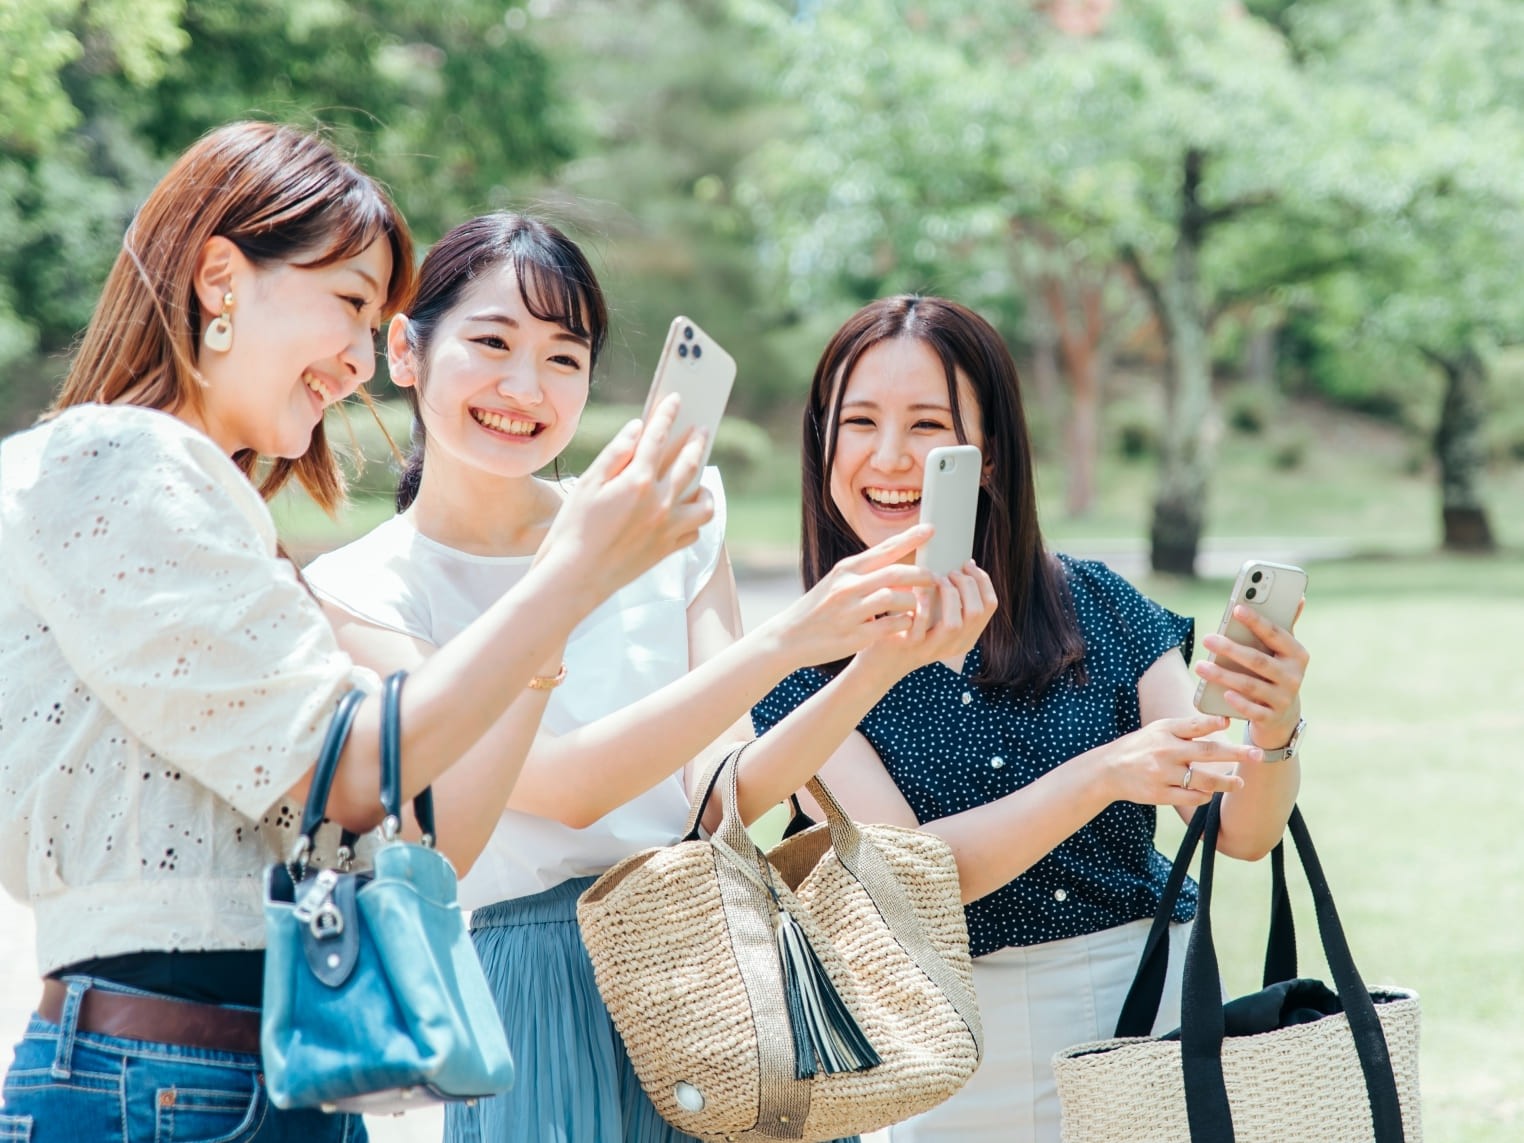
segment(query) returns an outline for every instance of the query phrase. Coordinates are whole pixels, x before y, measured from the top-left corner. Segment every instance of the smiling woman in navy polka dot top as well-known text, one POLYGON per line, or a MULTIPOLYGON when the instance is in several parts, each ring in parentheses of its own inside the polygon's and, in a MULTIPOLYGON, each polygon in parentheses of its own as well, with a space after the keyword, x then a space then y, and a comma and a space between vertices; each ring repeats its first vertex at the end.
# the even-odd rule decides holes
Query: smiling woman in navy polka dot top
MULTIPOLYGON (((1294 756, 1277 762, 1300 719, 1299 692, 1308 654, 1289 632, 1247 617, 1272 653, 1224 660, 1221 636, 1204 637, 1220 664, 1197 664, 1197 673, 1228 688, 1229 702, 1247 721, 1250 741, 1238 745, 1225 737, 1226 720, 1197 714, 1191 705, 1192 622, 1147 599, 1103 564, 1047 553, 1038 530, 1030 451, 1013 362, 995 331, 972 311, 941 298, 899 297, 874 302, 849 319, 824 352, 812 385, 804 432, 804 580, 813 589, 842 558, 882 543, 915 522, 926 452, 939 445, 976 444, 984 457, 974 547, 976 560, 941 585, 937 620, 924 604, 911 630, 874 642, 849 662, 796 671, 754 707, 752 720, 772 759, 788 757, 801 780, 817 768, 854 819, 924 827, 949 841, 958 861, 986 1038, 984 1061, 970 1084, 941 1107, 892 1129, 893 1141, 1058 1141, 1060 1120, 1050 1061, 1055 1050, 1112 1034, 1170 863, 1154 846, 1156 805, 1173 805, 1186 818, 1215 792, 1224 792, 1223 854, 1257 860, 1279 840, 1300 781, 1294 756)), ((1170 942, 1181 949, 1196 905, 1193 885, 1178 906, 1170 942)), ((1160 1028, 1177 1025, 1180 954, 1176 954, 1160 1028)))

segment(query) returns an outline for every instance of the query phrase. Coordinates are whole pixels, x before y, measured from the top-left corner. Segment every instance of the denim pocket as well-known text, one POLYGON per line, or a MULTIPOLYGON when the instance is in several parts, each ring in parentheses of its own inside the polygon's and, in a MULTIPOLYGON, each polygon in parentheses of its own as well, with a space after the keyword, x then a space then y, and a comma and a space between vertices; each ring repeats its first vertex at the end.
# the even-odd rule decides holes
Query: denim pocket
POLYGON ((31 1137, 33 1118, 29 1115, 0 1115, 0 1143, 28 1143, 31 1137))
POLYGON ((264 1117, 266 1106, 261 1086, 256 1083, 243 1090, 222 1090, 186 1087, 168 1087, 159 1089, 156 1098, 155 1143, 232 1143, 253 1137, 264 1117))

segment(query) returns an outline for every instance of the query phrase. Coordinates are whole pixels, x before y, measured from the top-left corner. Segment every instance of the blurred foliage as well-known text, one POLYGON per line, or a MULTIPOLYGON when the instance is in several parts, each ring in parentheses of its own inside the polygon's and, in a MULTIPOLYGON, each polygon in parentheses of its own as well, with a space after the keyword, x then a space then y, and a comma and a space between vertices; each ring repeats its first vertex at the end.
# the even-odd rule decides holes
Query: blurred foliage
POLYGON ((44 403, 61 366, 58 355, 84 325, 134 209, 174 156, 212 126, 238 118, 271 118, 322 128, 389 185, 425 241, 468 214, 504 202, 573 154, 544 55, 527 34, 528 11, 492 0, 443 0, 423 7, 394 0, 196 0, 0 0, 8 59, 0 78, 0 278, 0 365, 14 381, 0 396, 0 428, 26 423, 44 403))
POLYGON ((768 57, 757 49, 754 34, 725 0, 635 0, 613 6, 593 0, 566 0, 546 6, 536 34, 558 68, 584 150, 528 205, 564 222, 594 253, 613 312, 613 336, 597 382, 606 401, 642 401, 671 318, 682 313, 704 326, 740 363, 730 408, 745 416, 766 418, 803 388, 823 339, 795 336, 796 317, 770 295, 757 271, 755 223, 736 197, 739 164, 793 119, 793 109, 780 97, 768 57))
MULTIPOLYGON (((496 206, 528 207, 563 223, 589 247, 610 295, 614 334, 595 381, 600 402, 639 402, 669 319, 681 311, 706 326, 741 362, 732 410, 790 442, 814 358, 841 318, 868 298, 907 288, 948 292, 993 319, 1028 367, 1042 337, 1044 282, 1100 281, 1120 369, 1164 373, 1163 326, 1145 288, 1168 283, 1179 247, 1182 156, 1193 148, 1204 156, 1199 199, 1212 224, 1198 251, 1203 371, 1221 381, 1247 376, 1246 355, 1273 330, 1272 389, 1333 400, 1400 423, 1420 449, 1436 430, 1444 381, 1431 355, 1470 355, 1485 366, 1485 456, 1507 463, 1524 449, 1514 345, 1524 344, 1524 297, 1511 280, 1524 255, 1524 123, 1524 6, 1505 0, 1415 3, 1410 0, 1046 0, 982 6, 963 0, 448 0, 420 7, 397 0, 0 0, 0 370, 0 428, 26 423, 44 403, 136 204, 173 155, 211 125, 248 114, 321 124, 391 186, 424 244, 465 215, 496 206)), ((1173 421, 1158 393, 1104 388, 1104 440, 1158 458, 1173 421)), ((1066 394, 1041 381, 1028 393, 1046 450, 1060 450, 1066 394)), ((1276 447, 1279 405, 1257 393, 1225 417, 1263 417, 1265 446, 1276 447)))

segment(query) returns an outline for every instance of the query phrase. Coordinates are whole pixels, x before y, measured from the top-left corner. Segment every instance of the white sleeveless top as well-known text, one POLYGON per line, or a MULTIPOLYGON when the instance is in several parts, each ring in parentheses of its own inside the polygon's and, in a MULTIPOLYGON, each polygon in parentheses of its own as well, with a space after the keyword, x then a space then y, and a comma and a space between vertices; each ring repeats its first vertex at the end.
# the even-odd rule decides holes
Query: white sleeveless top
MULTIPOLYGON (((725 500, 717 469, 709 468, 702 477, 715 502, 715 514, 694 545, 672 555, 605 601, 573 631, 565 650, 566 682, 551 694, 541 726, 559 736, 614 712, 681 678, 689 670, 687 608, 715 571, 724 542, 725 500)), ((438 543, 418 533, 410 513, 402 513, 351 543, 313 561, 303 572, 318 595, 361 619, 440 646, 477 618, 526 573, 533 557, 492 557, 469 554, 438 543)), ((465 909, 542 892, 572 878, 601 874, 620 860, 643 849, 672 843, 680 834, 690 808, 680 769, 688 759, 673 757, 674 775, 582 830, 516 810, 505 810, 483 853, 460 884, 460 903, 465 909)))

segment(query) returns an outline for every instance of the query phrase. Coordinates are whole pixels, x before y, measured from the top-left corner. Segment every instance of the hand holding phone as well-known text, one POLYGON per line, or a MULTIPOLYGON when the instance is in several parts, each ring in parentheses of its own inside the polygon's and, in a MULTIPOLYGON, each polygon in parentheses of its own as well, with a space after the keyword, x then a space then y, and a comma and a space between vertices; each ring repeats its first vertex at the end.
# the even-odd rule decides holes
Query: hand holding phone
MULTIPOLYGON (((679 315, 672 322, 657 364, 643 414, 647 418, 667 394, 678 393, 681 404, 671 431, 673 440, 693 428, 707 434, 700 471, 708 460, 736 374, 736 362, 726 351, 689 318, 679 315)), ((689 492, 697 488, 698 480, 696 476, 689 492)))
POLYGON ((928 452, 924 467, 919 521, 934 524, 935 534, 917 551, 917 564, 942 577, 961 568, 972 555, 982 462, 980 449, 972 445, 934 447, 928 452))
MULTIPOLYGON (((1233 616, 1235 607, 1242 605, 1279 627, 1289 629, 1306 590, 1308 575, 1303 569, 1290 565, 1249 559, 1240 569, 1217 632, 1237 644, 1267 654, 1270 650, 1246 625, 1233 616)), ((1194 705, 1204 714, 1243 719, 1244 715, 1227 704, 1223 685, 1202 679, 1195 692, 1194 705)), ((1217 662, 1216 653, 1208 653, 1207 662, 1217 662)), ((1229 662, 1228 669, 1239 669, 1229 662)))

